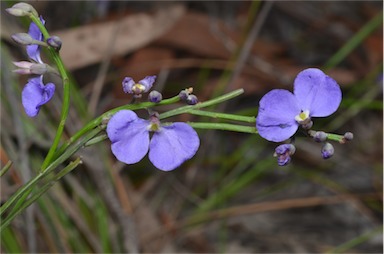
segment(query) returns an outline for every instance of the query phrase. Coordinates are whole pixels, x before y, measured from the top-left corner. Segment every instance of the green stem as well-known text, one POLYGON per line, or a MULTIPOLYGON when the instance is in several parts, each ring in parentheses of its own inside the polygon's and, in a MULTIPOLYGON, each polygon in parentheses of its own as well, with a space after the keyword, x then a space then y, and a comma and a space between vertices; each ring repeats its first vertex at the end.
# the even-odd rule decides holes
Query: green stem
POLYGON ((71 156, 82 147, 86 143, 97 135, 101 130, 100 128, 97 128, 88 133, 81 141, 68 147, 56 160, 49 164, 45 171, 41 172, 24 185, 13 194, 0 208, 0 215, 3 215, 12 205, 23 197, 26 193, 31 191, 37 183, 45 177, 71 156))
POLYGON ((43 186, 31 197, 26 201, 22 203, 18 208, 11 213, 2 221, 0 229, 0 233, 9 225, 14 218, 22 212, 33 203, 51 187, 59 179, 67 174, 75 168, 81 163, 81 159, 77 158, 76 160, 72 162, 66 167, 57 174, 52 181, 50 181, 43 186))
POLYGON ((210 129, 221 130, 238 132, 254 134, 256 134, 258 133, 255 127, 248 126, 244 126, 232 124, 224 123, 212 123, 192 122, 187 122, 191 127, 199 129, 210 129))
POLYGON ((174 97, 167 99, 163 100, 159 103, 145 102, 138 104, 130 104, 121 106, 110 110, 106 112, 100 116, 96 118, 91 121, 76 133, 68 140, 61 146, 57 153, 57 156, 61 154, 68 146, 77 140, 82 136, 91 130, 102 124, 103 120, 109 120, 110 116, 111 117, 117 112, 121 110, 135 110, 148 108, 156 106, 173 104, 179 101, 179 96, 174 96, 174 97))
POLYGON ((345 138, 343 137, 345 136, 336 134, 328 133, 327 134, 327 139, 330 140, 340 142, 345 138))
POLYGON ((195 115, 211 117, 212 118, 218 118, 222 119, 238 121, 250 123, 255 123, 256 121, 256 119, 253 115, 252 117, 246 116, 234 115, 236 114, 220 113, 207 111, 197 110, 190 110, 188 113, 195 115))
POLYGON ((0 173, 0 177, 1 177, 9 170, 13 163, 12 161, 8 161, 6 165, 1 169, 0 173))
MULTIPOLYGON (((61 113, 59 125, 56 131, 55 137, 52 145, 49 150, 47 155, 42 165, 41 170, 42 172, 46 170, 47 167, 52 160, 55 152, 60 142, 64 129, 66 120, 68 115, 70 102, 70 87, 69 78, 61 58, 58 52, 52 47, 48 47, 48 51, 49 50, 63 80, 63 100, 61 113)), ((50 36, 47 30, 38 17, 31 15, 30 17, 32 21, 36 24, 44 36, 46 41, 50 36)))
MULTIPOLYGON (((167 105, 175 103, 180 100, 179 96, 175 96, 168 99, 163 100, 159 103, 145 102, 138 104, 130 104, 121 106, 108 111, 96 118, 91 121, 85 126, 76 133, 60 147, 56 154, 58 156, 71 144, 77 140, 82 136, 91 130, 102 124, 102 122, 108 120, 112 115, 121 110, 135 110, 149 108, 162 105, 167 105)), ((239 89, 223 95, 208 101, 199 103, 195 105, 191 106, 186 106, 171 110, 167 112, 160 115, 160 119, 184 113, 189 113, 189 111, 209 106, 214 105, 241 95, 244 91, 243 89, 239 89)), ((229 117, 229 114, 226 116, 229 117)))
POLYGON ((244 89, 238 89, 231 92, 218 97, 211 100, 199 103, 195 105, 181 107, 164 113, 160 114, 159 118, 162 119, 181 114, 185 113, 189 113, 192 110, 194 110, 202 108, 207 107, 224 102, 225 101, 236 97, 244 93, 244 89))
POLYGON ((341 48, 325 63, 324 68, 325 69, 329 69, 337 65, 338 64, 359 45, 360 45, 363 40, 372 32, 378 27, 379 27, 382 22, 383 11, 381 11, 366 24, 341 48))
MULTIPOLYGON (((145 102, 138 104, 130 104, 121 106, 110 110, 106 112, 100 116, 94 119, 72 136, 67 142, 62 145, 56 154, 56 156, 60 155, 68 146, 77 140, 86 133, 100 125, 104 120, 108 120, 112 115, 121 110, 135 110, 149 108, 157 106, 173 104, 180 100, 179 96, 175 96, 168 99, 163 100, 159 103, 145 102)), ((187 113, 191 110, 197 109, 210 106, 230 99, 240 95, 245 91, 243 89, 239 89, 234 91, 214 99, 191 106, 186 106, 171 110, 167 112, 160 115, 160 119, 179 114, 187 113)))

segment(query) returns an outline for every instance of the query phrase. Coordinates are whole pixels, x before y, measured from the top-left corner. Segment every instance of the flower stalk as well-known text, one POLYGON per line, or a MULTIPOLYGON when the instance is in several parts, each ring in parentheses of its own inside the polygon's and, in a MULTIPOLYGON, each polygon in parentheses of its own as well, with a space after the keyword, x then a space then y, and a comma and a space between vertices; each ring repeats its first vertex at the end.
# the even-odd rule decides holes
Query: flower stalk
MULTIPOLYGON (((70 85, 69 78, 64 65, 58 51, 57 51, 52 47, 48 47, 50 53, 57 67, 63 82, 63 99, 60 120, 58 127, 56 131, 55 137, 46 157, 42 165, 41 170, 43 172, 46 170, 49 164, 52 160, 59 144, 63 133, 67 117, 69 112, 70 98, 70 85)), ((44 39, 46 40, 51 37, 48 32, 44 25, 38 17, 34 15, 30 15, 31 20, 37 25, 43 35, 44 39)))

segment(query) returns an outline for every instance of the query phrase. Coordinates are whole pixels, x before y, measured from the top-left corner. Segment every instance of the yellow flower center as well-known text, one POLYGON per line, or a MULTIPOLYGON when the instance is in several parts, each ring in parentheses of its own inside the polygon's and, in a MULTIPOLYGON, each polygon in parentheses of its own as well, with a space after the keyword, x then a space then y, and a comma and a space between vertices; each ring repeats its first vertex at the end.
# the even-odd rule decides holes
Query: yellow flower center
POLYGON ((146 88, 145 87, 144 85, 137 83, 132 87, 132 91, 136 94, 140 94, 144 92, 146 88))
POLYGON ((159 130, 160 128, 159 124, 155 123, 149 123, 151 124, 147 127, 149 131, 155 132, 159 130))
POLYGON ((295 119, 299 124, 303 124, 309 121, 310 119, 309 114, 309 110, 304 110, 306 111, 303 111, 298 115, 295 117, 295 119))

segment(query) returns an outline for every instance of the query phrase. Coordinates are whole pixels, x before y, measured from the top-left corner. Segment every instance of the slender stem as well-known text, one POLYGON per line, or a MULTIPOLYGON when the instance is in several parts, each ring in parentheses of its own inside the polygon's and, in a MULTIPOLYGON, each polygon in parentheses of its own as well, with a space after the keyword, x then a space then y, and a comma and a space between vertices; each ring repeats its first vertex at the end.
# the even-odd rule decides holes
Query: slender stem
POLYGON ((97 128, 88 133, 81 141, 76 144, 73 144, 66 149, 56 160, 49 164, 45 171, 41 172, 24 185, 13 194, 0 208, 0 215, 4 214, 13 204, 19 200, 37 184, 41 180, 45 177, 56 168, 71 156, 78 150, 86 143, 97 135, 101 130, 100 128, 97 128))
POLYGON ((224 123, 213 123, 191 122, 187 122, 190 126, 194 128, 205 129, 212 129, 219 130, 232 131, 245 133, 256 134, 258 133, 255 127, 249 126, 244 126, 232 124, 224 123))
POLYGON ((66 167, 56 175, 52 181, 50 181, 43 186, 31 197, 26 201, 21 204, 18 208, 11 213, 3 220, 1 224, 0 231, 1 232, 7 227, 14 218, 28 207, 33 203, 42 195, 58 180, 62 177, 67 174, 75 168, 81 163, 81 159, 77 158, 76 160, 72 162, 66 167))
POLYGON ((13 163, 12 161, 8 161, 6 165, 1 169, 0 173, 0 177, 1 177, 9 170, 13 163))
POLYGON ((343 142, 341 141, 345 138, 343 137, 345 136, 336 134, 328 133, 327 134, 327 139, 330 140, 339 142, 343 142))
POLYGON ((40 173, 37 175, 32 179, 24 185, 17 190, 0 208, 0 215, 3 215, 5 211, 11 207, 13 203, 17 202, 24 194, 33 188, 33 186, 45 175, 42 173, 40 173))
MULTIPOLYGON (((77 140, 82 136, 91 130, 100 125, 103 121, 107 121, 112 115, 121 110, 135 110, 153 107, 163 105, 167 105, 175 103, 180 100, 179 96, 175 96, 168 99, 163 100, 159 103, 145 102, 138 104, 130 104, 121 106, 110 110, 106 112, 100 116, 96 118, 91 121, 76 133, 67 141, 63 144, 57 152, 55 156, 58 156, 71 144, 77 140)), ((214 105, 241 95, 245 91, 242 89, 238 89, 224 95, 208 101, 199 103, 195 105, 191 106, 186 106, 175 109, 162 114, 160 114, 160 119, 183 113, 189 113, 190 110, 193 110, 214 105)))
POLYGON ((90 140, 85 144, 84 145, 85 147, 93 145, 103 141, 107 139, 108 138, 107 134, 102 134, 90 140))
MULTIPOLYGON (((58 69, 63 81, 63 100, 61 113, 59 125, 56 131, 55 137, 52 145, 42 165, 41 170, 42 171, 46 170, 47 167, 51 161, 58 146, 60 142, 65 125, 69 110, 70 98, 70 85, 69 78, 61 58, 58 52, 52 47, 48 47, 48 48, 58 69)), ((46 41, 50 36, 47 30, 40 20, 38 16, 31 15, 30 17, 33 22, 37 25, 44 37, 46 41)))
POLYGON ((381 11, 374 17, 365 25, 342 47, 325 63, 324 68, 325 69, 329 69, 337 65, 338 64, 354 50, 365 38, 382 24, 383 20, 382 22, 383 11, 381 11))
POLYGON ((208 111, 196 110, 190 110, 188 113, 195 115, 205 116, 213 118, 218 118, 222 119, 238 121, 250 123, 254 123, 256 122, 256 118, 253 116, 242 116, 233 114, 223 113, 212 112, 208 111))
POLYGON ((129 104, 118 107, 110 110, 106 112, 100 116, 92 120, 76 133, 68 140, 61 146, 57 153, 58 154, 57 156, 63 152, 68 146, 77 140, 82 136, 91 130, 102 124, 103 121, 107 121, 111 117, 117 112, 121 110, 135 110, 153 107, 155 106, 166 105, 175 103, 179 101, 179 96, 174 96, 174 97, 167 99, 163 100, 159 103, 145 102, 138 104, 129 104))
POLYGON ((162 119, 181 114, 185 113, 189 113, 189 111, 202 108, 207 107, 224 102, 225 101, 236 97, 244 93, 244 89, 238 89, 223 95, 211 100, 199 103, 195 105, 182 107, 160 114, 159 118, 162 119))

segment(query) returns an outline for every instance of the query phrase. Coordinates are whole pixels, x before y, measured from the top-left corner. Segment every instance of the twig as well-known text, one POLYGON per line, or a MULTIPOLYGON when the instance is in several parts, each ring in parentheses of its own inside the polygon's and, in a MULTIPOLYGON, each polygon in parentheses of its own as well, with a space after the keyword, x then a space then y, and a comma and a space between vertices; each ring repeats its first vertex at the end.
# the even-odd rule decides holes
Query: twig
POLYGON ((96 112, 96 108, 99 100, 104 82, 107 74, 111 59, 115 44, 117 35, 122 23, 118 18, 115 23, 114 28, 111 33, 110 38, 107 49, 106 49, 104 57, 93 87, 93 91, 91 95, 90 101, 88 109, 90 116, 94 116, 96 112))
MULTIPOLYGON (((148 236, 144 241, 149 242, 154 241, 156 238, 164 236, 164 234, 201 223, 230 217, 253 214, 256 213, 274 211, 296 208, 300 208, 333 204, 347 202, 351 201, 351 195, 334 195, 336 196, 300 198, 289 199, 278 201, 269 201, 252 204, 236 206, 206 213, 198 214, 180 221, 174 224, 174 227, 165 229, 163 228, 159 229, 158 232, 148 236)), ((378 195, 378 193, 367 193, 369 194, 353 195, 352 203, 356 201, 353 199, 360 199, 381 196, 382 194, 378 195)))
POLYGON ((233 82, 239 75, 241 72, 247 60, 253 45, 262 27, 263 26, 267 16, 272 7, 273 3, 273 1, 266 1, 259 14, 258 15, 256 20, 249 33, 248 37, 243 46, 241 50, 237 61, 231 76, 228 81, 228 86, 226 87, 226 91, 228 91, 232 90, 233 82))

